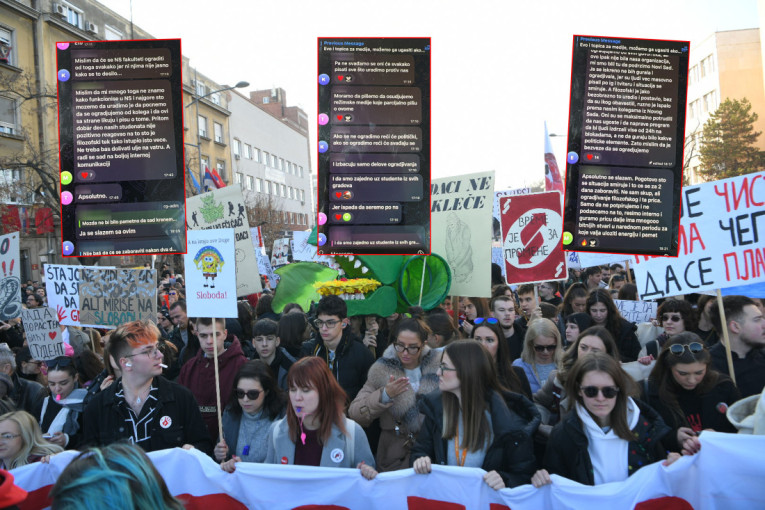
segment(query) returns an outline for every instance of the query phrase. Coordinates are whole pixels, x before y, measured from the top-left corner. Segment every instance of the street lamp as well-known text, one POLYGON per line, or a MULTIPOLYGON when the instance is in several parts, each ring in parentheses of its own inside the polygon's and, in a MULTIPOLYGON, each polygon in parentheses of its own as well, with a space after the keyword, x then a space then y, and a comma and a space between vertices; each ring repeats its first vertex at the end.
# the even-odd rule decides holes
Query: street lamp
POLYGON ((200 186, 204 179, 204 175, 202 167, 202 159, 200 143, 198 105, 200 100, 205 98, 213 94, 230 90, 237 88, 241 88, 248 87, 250 84, 246 81, 240 81, 233 86, 227 87, 209 92, 207 94, 200 96, 196 96, 197 73, 195 68, 194 93, 194 99, 183 108, 187 108, 195 104, 196 124, 196 145, 188 144, 196 147, 198 154, 198 161, 200 176, 200 186))

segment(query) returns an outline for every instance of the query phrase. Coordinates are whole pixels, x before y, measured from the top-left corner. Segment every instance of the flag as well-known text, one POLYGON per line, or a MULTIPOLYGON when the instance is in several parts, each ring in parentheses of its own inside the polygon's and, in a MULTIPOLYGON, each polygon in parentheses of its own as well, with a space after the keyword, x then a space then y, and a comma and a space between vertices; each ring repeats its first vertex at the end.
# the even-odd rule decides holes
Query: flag
POLYGON ((202 193, 202 189, 198 181, 191 170, 187 167, 187 171, 191 179, 192 184, 198 194, 202 193))
POLYGON ((225 187, 226 185, 221 176, 220 176, 215 168, 214 167, 211 171, 212 177, 218 189, 225 187))
POLYGON ((211 172, 209 169, 205 169, 204 178, 203 182, 205 191, 209 191, 213 189, 219 189, 211 172))
POLYGON ((545 153, 544 157, 545 161, 545 191, 559 191, 562 195, 564 191, 564 186, 554 153, 548 132, 546 122, 545 123, 545 153))

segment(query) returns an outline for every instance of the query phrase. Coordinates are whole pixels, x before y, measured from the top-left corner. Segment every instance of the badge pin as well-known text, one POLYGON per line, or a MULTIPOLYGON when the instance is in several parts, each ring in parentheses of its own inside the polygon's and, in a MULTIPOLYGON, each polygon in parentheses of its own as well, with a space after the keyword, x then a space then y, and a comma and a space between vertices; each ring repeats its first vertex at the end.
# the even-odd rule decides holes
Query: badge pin
POLYGON ((344 453, 341 448, 336 448, 331 451, 330 456, 332 461, 336 463, 341 463, 344 457, 344 453))
POLYGON ((160 426, 164 429, 165 429, 169 428, 172 424, 172 419, 168 416, 163 416, 160 420, 160 426))

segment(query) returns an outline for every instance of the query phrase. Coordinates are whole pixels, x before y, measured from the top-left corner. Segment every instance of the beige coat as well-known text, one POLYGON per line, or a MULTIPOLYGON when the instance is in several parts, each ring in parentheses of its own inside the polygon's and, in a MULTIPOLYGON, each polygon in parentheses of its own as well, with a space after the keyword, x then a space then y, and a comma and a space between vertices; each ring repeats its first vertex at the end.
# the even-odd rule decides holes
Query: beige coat
POLYGON ((381 430, 377 451, 377 469, 381 472, 409 468, 409 453, 422 423, 422 417, 417 406, 420 397, 438 389, 438 377, 437 372, 442 352, 431 350, 426 344, 423 348, 420 366, 422 374, 420 385, 416 394, 410 387, 387 404, 382 403, 382 392, 392 374, 395 378, 403 377, 405 373, 392 344, 369 370, 367 381, 349 407, 349 417, 364 427, 368 426, 378 417, 381 430))

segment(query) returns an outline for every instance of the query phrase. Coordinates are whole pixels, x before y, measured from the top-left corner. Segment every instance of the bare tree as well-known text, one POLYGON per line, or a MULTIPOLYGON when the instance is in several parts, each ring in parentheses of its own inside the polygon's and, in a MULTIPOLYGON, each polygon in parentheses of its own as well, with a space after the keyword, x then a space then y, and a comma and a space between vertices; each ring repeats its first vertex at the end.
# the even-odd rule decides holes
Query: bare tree
POLYGON ((282 237, 281 233, 285 228, 282 208, 283 204, 283 199, 270 194, 256 193, 248 190, 245 194, 245 201, 247 209, 249 223, 251 227, 256 227, 260 226, 261 230, 262 240, 266 250, 270 251, 275 239, 282 237))

